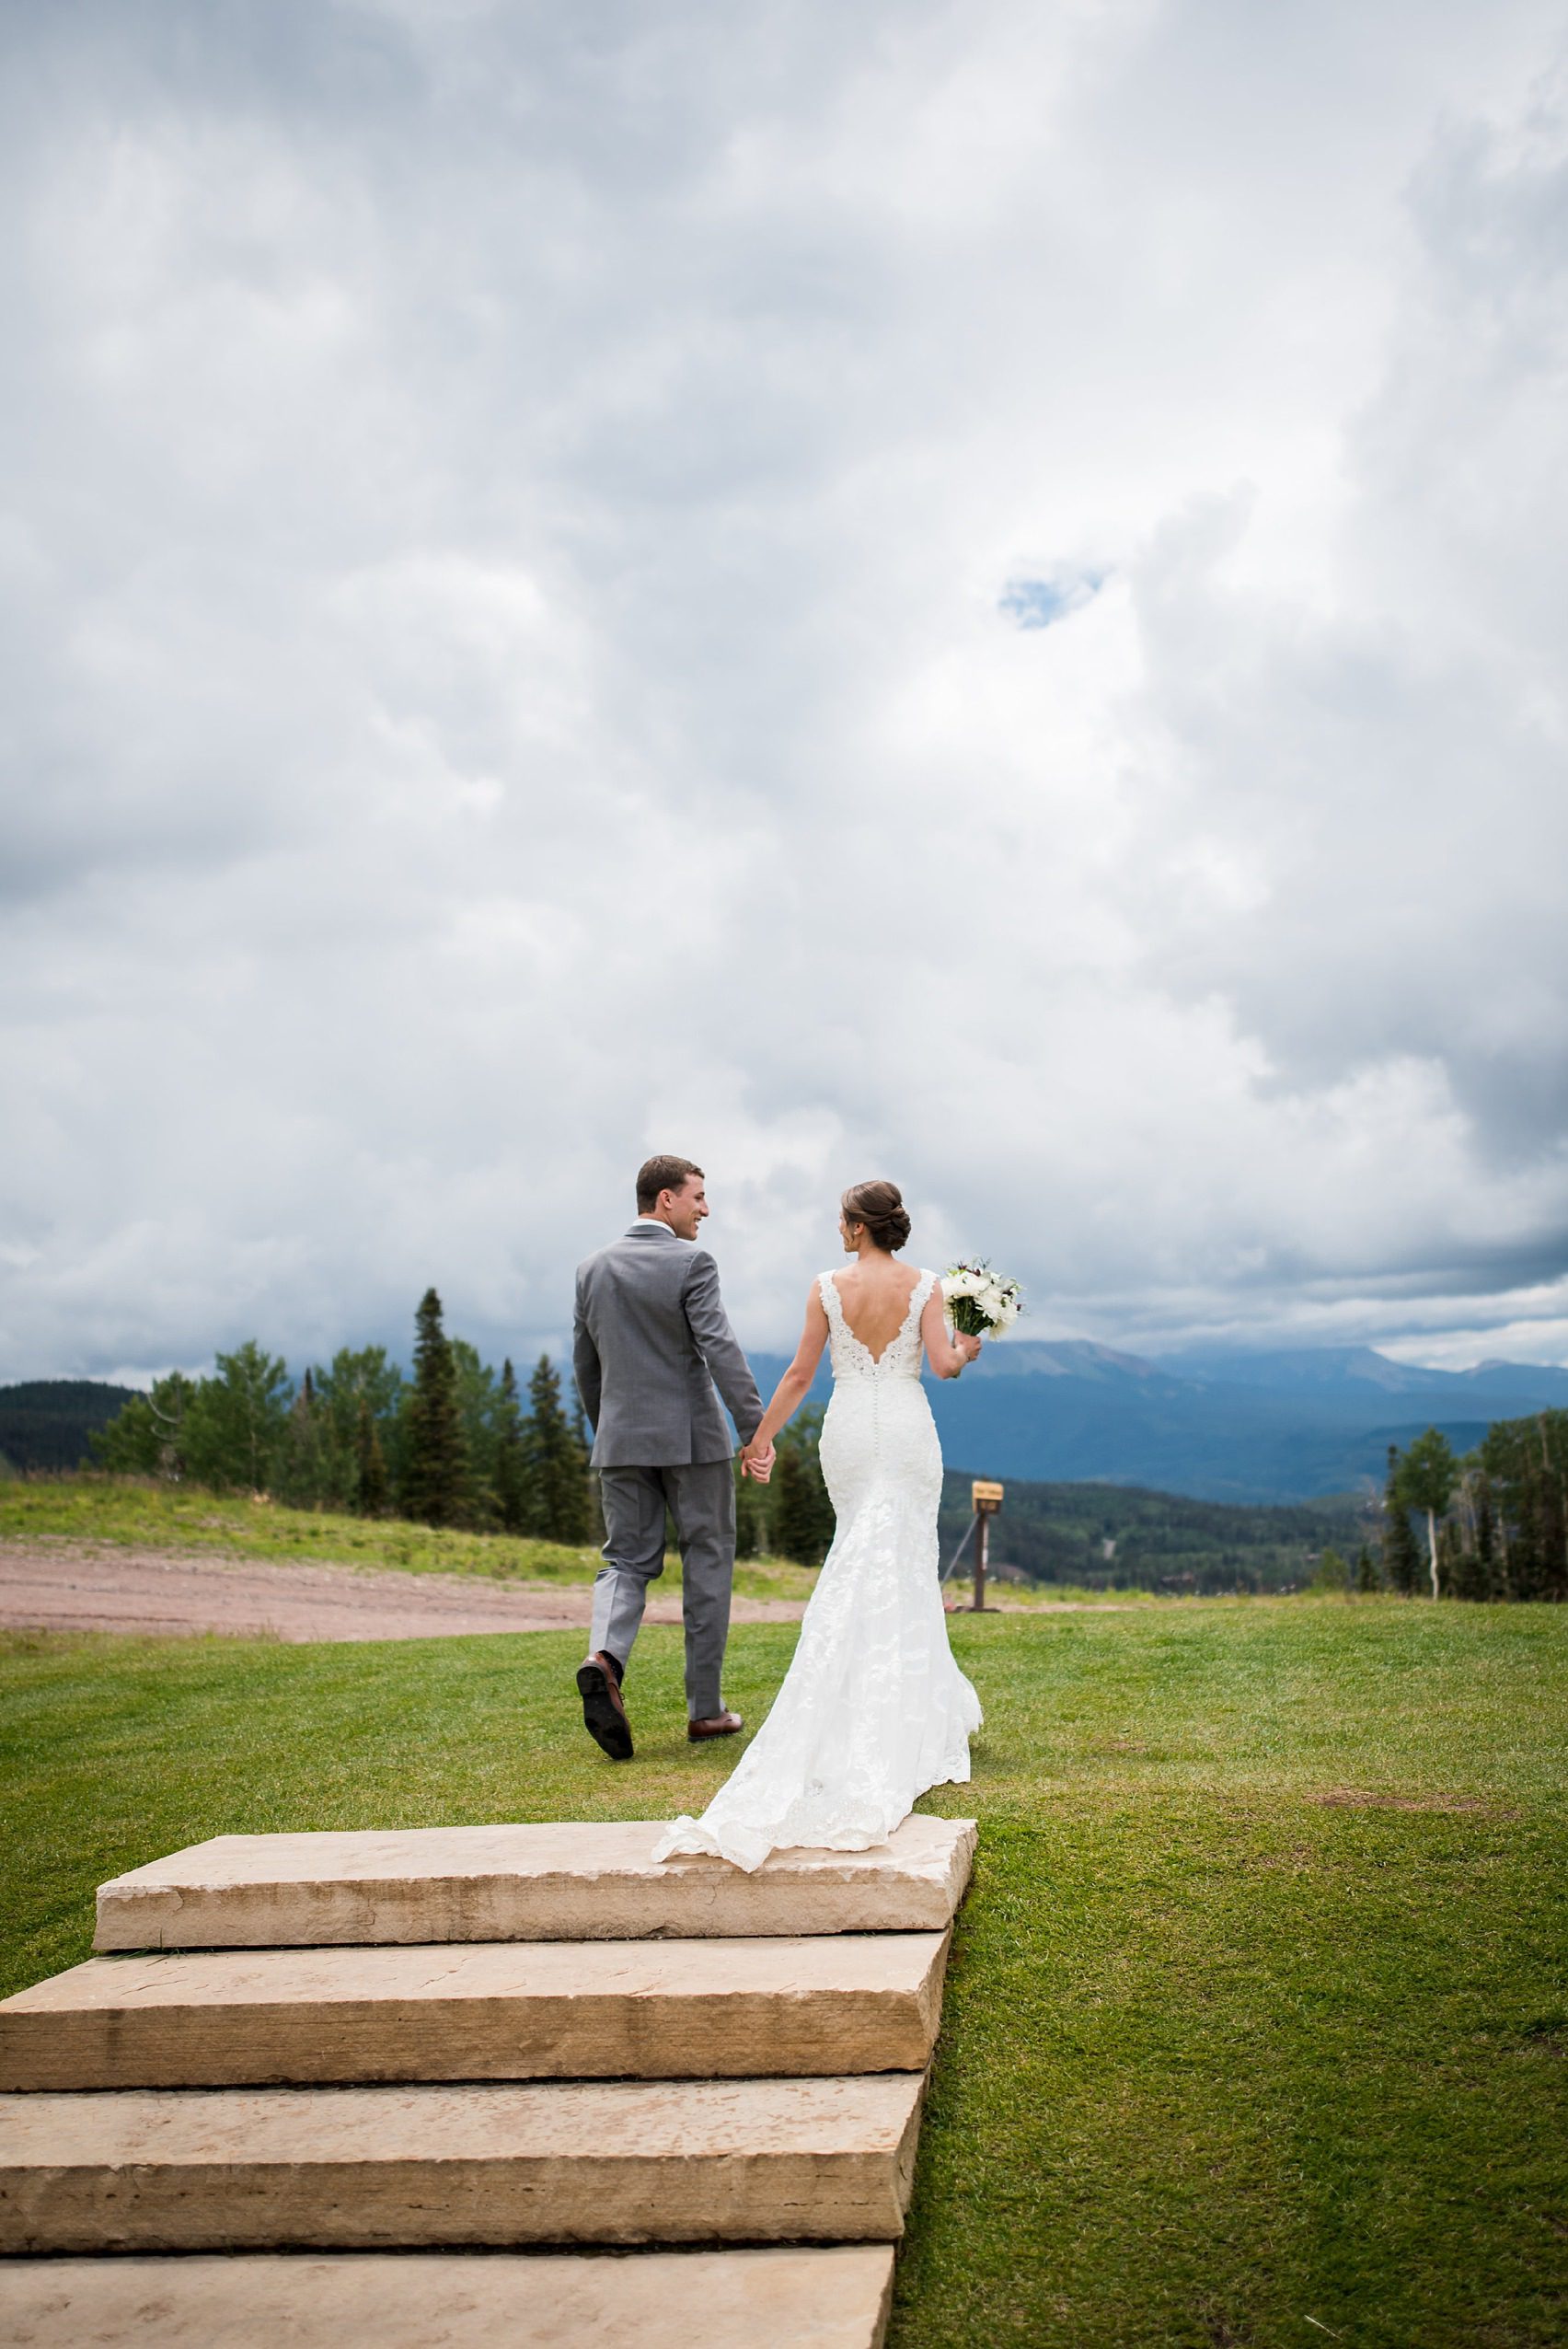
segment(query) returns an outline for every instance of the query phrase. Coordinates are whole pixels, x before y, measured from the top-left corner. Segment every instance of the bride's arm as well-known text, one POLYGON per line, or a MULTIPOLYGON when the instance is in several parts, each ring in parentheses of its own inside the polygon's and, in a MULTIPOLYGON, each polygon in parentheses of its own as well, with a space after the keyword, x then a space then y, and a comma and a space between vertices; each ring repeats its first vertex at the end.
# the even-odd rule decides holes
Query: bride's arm
POLYGON ((804 1330, 794 1359, 780 1379, 762 1419, 741 1454, 744 1468, 771 1450, 774 1437, 797 1410, 809 1392, 828 1336, 827 1316, 814 1283, 808 1300, 804 1330))
POLYGON ((949 1330, 940 1286, 936 1284, 921 1316, 921 1333, 929 1367, 942 1380, 956 1377, 982 1350, 979 1337, 949 1330))

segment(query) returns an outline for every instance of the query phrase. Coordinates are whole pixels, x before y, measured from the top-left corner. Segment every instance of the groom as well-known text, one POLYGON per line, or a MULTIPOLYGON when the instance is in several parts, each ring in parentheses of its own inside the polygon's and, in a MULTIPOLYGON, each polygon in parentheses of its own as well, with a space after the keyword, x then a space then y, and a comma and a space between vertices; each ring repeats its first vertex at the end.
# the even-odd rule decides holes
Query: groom
MULTIPOLYGON (((721 1305, 716 1265, 696 1239, 709 1210, 702 1170, 685 1158, 662 1154, 647 1160, 636 1178, 638 1218, 624 1236, 585 1261, 577 1271, 573 1356, 577 1390, 595 1432, 591 1461, 599 1469, 606 1539, 594 1590, 589 1656, 576 1674, 586 1728, 612 1760, 630 1759, 634 1745, 620 1687, 651 1581, 663 1570, 666 1508, 674 1519, 682 1556, 688 1739, 696 1741, 736 1733, 744 1721, 722 1705, 721 1672, 728 1629, 735 1538, 732 1446, 714 1387, 715 1380, 745 1443, 763 1417, 762 1399, 721 1305)), ((750 1464, 766 1480, 772 1447, 750 1464)))

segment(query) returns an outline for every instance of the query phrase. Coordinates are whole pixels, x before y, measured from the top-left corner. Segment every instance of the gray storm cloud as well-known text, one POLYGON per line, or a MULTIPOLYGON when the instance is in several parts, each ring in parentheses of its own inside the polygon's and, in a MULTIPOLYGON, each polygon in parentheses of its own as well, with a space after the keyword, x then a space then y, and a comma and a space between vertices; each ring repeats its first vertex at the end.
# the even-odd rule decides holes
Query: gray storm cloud
POLYGON ((1568 109, 1560 14, 1546 6, 933 5, 694 6, 149 6, 3 12, 6 339, 0 533, 5 816, 0 1377, 152 1370, 255 1332, 292 1355, 403 1331, 432 1279, 466 1333, 516 1351, 559 1336, 574 1260, 627 1213, 629 1170, 653 1146, 703 1161, 732 1305, 752 1343, 785 1341, 846 1181, 874 1170, 905 1185, 924 1261, 981 1248, 1025 1279, 1037 1326, 1147 1343, 1205 1332, 1367 1337, 1432 1360, 1568 1359, 1565 684, 1568 109))

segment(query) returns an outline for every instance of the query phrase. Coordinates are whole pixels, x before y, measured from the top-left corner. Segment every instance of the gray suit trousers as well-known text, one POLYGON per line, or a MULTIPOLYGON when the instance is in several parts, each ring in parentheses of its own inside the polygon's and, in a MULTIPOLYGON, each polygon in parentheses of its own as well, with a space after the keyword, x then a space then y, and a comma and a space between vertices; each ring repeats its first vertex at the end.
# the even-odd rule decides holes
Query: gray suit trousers
POLYGON ((662 1573, 664 1565, 666 1505, 674 1522, 682 1556, 686 1646, 686 1691, 689 1718, 714 1718, 724 1709, 720 1678, 728 1633, 735 1541, 735 1505, 732 1463, 728 1459, 657 1466, 605 1466, 600 1470, 602 1504, 607 1536, 594 1586, 590 1647, 627 1662, 642 1619, 649 1584, 662 1573))

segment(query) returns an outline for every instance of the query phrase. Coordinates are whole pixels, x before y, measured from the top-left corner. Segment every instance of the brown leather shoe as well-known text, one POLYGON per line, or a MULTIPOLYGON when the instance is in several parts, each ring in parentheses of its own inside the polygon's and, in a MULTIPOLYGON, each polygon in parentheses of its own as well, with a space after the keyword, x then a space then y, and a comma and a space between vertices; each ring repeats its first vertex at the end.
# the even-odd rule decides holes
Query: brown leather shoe
POLYGON ((576 1684, 583 1704, 583 1723, 601 1748, 615 1762, 632 1759, 633 1741, 614 1660, 603 1650, 591 1654, 576 1673, 576 1684))
POLYGON ((715 1717, 689 1720, 687 1726, 688 1742, 697 1742, 736 1734, 744 1728, 744 1718, 732 1711, 727 1710, 715 1717))

